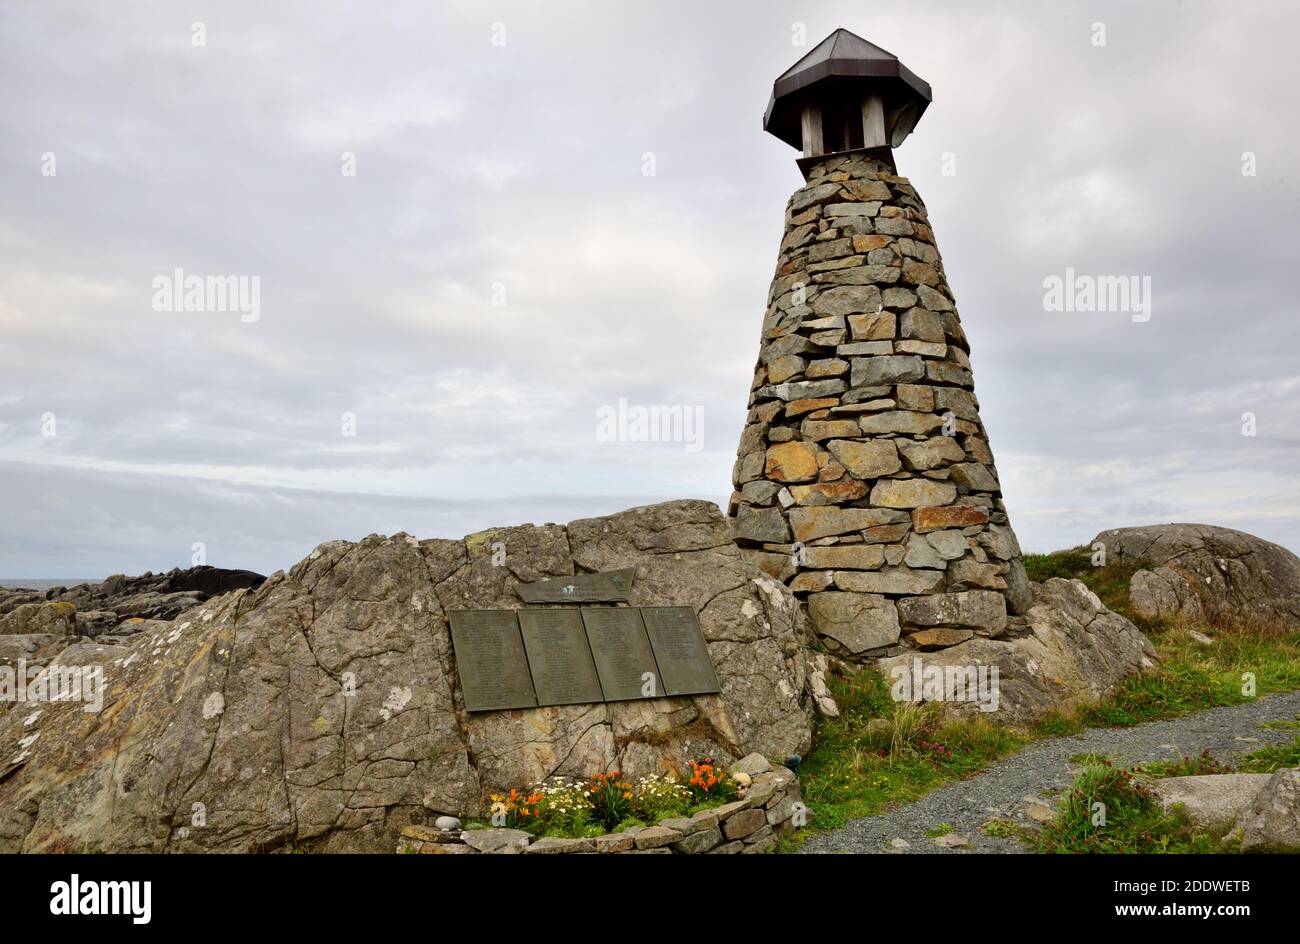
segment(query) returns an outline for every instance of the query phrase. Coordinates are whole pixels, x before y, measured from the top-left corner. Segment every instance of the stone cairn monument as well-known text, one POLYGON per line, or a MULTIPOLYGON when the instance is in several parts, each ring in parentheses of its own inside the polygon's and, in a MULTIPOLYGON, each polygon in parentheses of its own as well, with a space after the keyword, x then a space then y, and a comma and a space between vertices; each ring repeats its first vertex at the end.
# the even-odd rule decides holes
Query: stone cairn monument
POLYGON ((784 234, 765 314, 746 427, 741 435, 729 509, 738 543, 768 572, 805 598, 814 627, 829 652, 853 661, 945 648, 971 638, 1004 634, 1009 613, 1022 613, 1033 600, 1018 544, 1005 512, 994 462, 974 394, 969 349, 923 203, 909 182, 896 174, 892 152, 910 132, 931 100, 930 87, 886 51, 841 28, 777 79, 764 119, 764 129, 804 152, 798 163, 807 181, 788 201, 784 234))

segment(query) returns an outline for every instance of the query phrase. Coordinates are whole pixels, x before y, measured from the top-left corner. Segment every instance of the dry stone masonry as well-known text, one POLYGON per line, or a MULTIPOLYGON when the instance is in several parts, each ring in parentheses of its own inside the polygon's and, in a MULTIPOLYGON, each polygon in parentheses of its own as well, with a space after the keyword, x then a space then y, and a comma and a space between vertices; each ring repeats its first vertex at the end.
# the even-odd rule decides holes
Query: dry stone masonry
POLYGON ((1005 632, 1008 613, 1023 613, 1033 602, 1018 543, 1008 521, 990 446, 974 393, 969 350, 923 204, 911 184, 874 155, 850 153, 828 157, 810 166, 807 182, 789 200, 784 235, 764 321, 759 358, 733 476, 735 490, 729 505, 738 541, 764 570, 806 598, 815 629, 826 648, 857 662, 914 650, 930 651, 1005 632))

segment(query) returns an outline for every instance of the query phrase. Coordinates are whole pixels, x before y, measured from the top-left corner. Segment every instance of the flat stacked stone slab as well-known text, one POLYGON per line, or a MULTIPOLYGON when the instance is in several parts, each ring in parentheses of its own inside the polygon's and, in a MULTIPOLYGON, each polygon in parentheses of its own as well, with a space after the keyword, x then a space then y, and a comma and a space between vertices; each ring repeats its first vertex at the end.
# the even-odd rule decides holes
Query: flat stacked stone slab
POLYGON ((762 332, 761 348, 736 462, 729 508, 738 542, 766 571, 806 598, 820 641, 836 655, 859 662, 917 649, 929 651, 1006 631, 1008 613, 1023 613, 1033 602, 1018 543, 1007 519, 993 458, 975 397, 967 342, 922 203, 910 183, 863 153, 829 157, 810 170, 808 182, 792 196, 762 332))

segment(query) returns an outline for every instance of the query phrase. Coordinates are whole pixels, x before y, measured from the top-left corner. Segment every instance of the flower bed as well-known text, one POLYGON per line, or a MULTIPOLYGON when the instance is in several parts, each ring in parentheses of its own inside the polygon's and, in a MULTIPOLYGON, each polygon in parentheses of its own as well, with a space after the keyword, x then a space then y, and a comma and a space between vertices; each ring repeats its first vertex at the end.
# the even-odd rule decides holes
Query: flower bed
POLYGON ((594 776, 590 781, 554 780, 535 789, 494 796, 490 810, 497 825, 465 829, 441 829, 431 826, 404 827, 397 852, 426 854, 537 853, 760 853, 774 849, 779 836, 794 828, 802 807, 799 781, 788 768, 771 766, 761 755, 751 754, 726 772, 709 762, 693 762, 690 776, 683 782, 656 775, 628 783, 615 772, 594 776))

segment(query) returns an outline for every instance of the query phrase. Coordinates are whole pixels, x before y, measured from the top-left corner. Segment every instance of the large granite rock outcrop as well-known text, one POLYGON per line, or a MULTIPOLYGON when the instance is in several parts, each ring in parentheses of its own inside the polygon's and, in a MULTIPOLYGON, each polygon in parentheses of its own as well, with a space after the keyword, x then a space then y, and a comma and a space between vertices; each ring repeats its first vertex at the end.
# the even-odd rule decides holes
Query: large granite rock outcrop
POLYGON ((176 568, 166 573, 135 576, 113 575, 100 582, 39 590, 0 588, 0 635, 50 631, 44 628, 33 628, 33 621, 42 622, 62 616, 68 623, 58 634, 96 636, 106 633, 125 634, 135 630, 134 626, 121 626, 127 620, 170 619, 210 598, 236 589, 257 587, 266 578, 248 570, 234 570, 202 565, 183 570, 176 568))
POLYGON ((123 642, 125 638, 161 625, 212 597, 235 589, 258 587, 266 578, 251 571, 222 569, 204 565, 185 570, 175 569, 163 574, 148 573, 135 577, 114 575, 101 582, 39 590, 0 587, 0 669, 29 672, 43 668, 69 647, 93 639, 111 645, 123 642))
POLYGON ((709 503, 683 500, 560 525, 508 527, 456 540, 419 540, 403 534, 324 544, 291 570, 204 603, 170 623, 154 621, 124 644, 61 654, 102 663, 109 682, 103 708, 97 715, 74 703, 11 706, 0 715, 0 851, 249 851, 307 845, 324 850, 391 850, 402 827, 444 814, 478 815, 483 793, 560 774, 580 776, 616 767, 632 777, 706 754, 725 763, 754 751, 780 758, 809 748, 814 703, 832 708, 821 675, 825 658, 808 654, 803 612, 789 591, 743 558, 720 511, 709 503), (468 714, 463 707, 445 613, 456 608, 518 607, 517 581, 629 567, 637 571, 631 604, 695 606, 723 689, 720 695, 468 714))
POLYGON ((1166 524, 1108 530, 1097 535, 1091 543, 1104 545, 1108 561, 1131 560, 1145 563, 1155 569, 1136 572, 1131 583, 1131 599, 1136 611, 1151 618, 1185 617, 1199 620, 1200 614, 1217 620, 1262 620, 1300 626, 1300 558, 1285 548, 1249 534, 1226 528, 1197 524, 1166 524))

